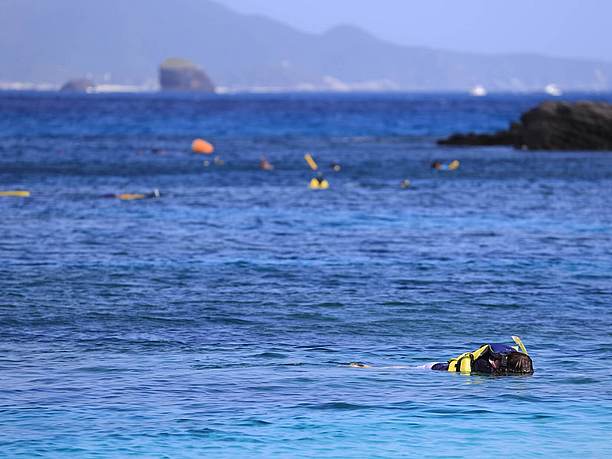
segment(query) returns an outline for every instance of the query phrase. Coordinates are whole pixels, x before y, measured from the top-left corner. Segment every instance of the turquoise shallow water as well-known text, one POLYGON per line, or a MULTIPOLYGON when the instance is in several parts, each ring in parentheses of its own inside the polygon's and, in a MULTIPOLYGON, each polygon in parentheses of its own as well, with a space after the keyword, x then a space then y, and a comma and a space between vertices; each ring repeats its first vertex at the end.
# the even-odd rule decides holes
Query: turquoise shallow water
POLYGON ((536 96, 502 96, 477 99, 453 95, 164 97, 160 96, 67 96, 5 93, 0 96, 0 189, 31 189, 30 199, 0 198, 0 457, 339 457, 609 457, 611 447, 612 271, 612 155, 600 153, 531 153, 502 148, 457 150, 437 147, 434 139, 457 130, 499 129, 539 100, 536 96), (508 341, 511 334, 521 335, 534 359, 535 375, 522 377, 465 376, 425 370, 423 364, 443 360, 488 341, 508 341), (226 165, 204 167, 201 158, 189 153, 190 140, 200 135, 214 142, 226 165), (302 158, 306 150, 314 153, 332 184, 328 191, 307 190, 310 174, 302 158), (99 197, 107 193, 148 191, 159 187, 162 199, 124 202, 99 197), (432 172, 430 162, 458 158, 463 166, 454 173, 432 172), (268 174, 256 167, 264 152, 277 168, 268 174), (347 366, 352 360, 370 363, 366 370, 347 366), (344 167, 334 174, 328 166, 334 160, 344 167), (412 189, 399 189, 403 178, 412 180, 412 189))

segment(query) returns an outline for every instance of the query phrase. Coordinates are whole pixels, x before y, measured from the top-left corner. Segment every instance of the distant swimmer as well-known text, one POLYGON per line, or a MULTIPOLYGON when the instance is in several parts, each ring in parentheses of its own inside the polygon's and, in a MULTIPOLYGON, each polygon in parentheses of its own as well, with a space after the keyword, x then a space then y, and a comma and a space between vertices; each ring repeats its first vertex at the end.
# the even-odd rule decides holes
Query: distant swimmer
POLYGON ((266 171, 270 171, 274 170, 274 166, 268 160, 265 155, 262 155, 259 164, 260 169, 266 171))
POLYGON ((329 187, 329 182, 319 173, 317 176, 312 178, 309 184, 309 188, 312 189, 328 189, 329 187))
POLYGON ((360 362, 350 362, 348 365, 349 367, 354 368, 370 368, 370 365, 360 362))
POLYGON ((404 189, 410 188, 411 184, 410 180, 406 179, 405 179, 400 182, 400 186, 403 190, 404 189))
POLYGON ((444 164, 439 161, 435 160, 431 165, 431 169, 432 168, 439 171, 452 171, 457 170, 460 166, 460 161, 456 160, 451 161, 449 164, 444 164))
POLYGON ((335 172, 340 172, 342 168, 341 164, 337 162, 333 162, 330 164, 330 168, 335 172))
POLYGON ((318 166, 311 154, 307 153, 304 157, 307 163, 313 171, 317 171, 317 176, 312 178, 309 183, 309 189, 328 189, 330 185, 326 178, 325 179, 320 171, 318 171, 318 166))
POLYGON ((123 201, 127 201, 147 199, 153 199, 161 197, 160 191, 158 189, 154 189, 151 193, 131 193, 109 194, 104 195, 101 197, 108 198, 115 198, 123 201))
POLYGON ((529 356, 525 347, 519 337, 513 336, 513 339, 518 346, 509 346, 505 344, 493 343, 483 345, 474 351, 470 352, 466 352, 456 357, 451 359, 446 363, 436 363, 431 366, 432 370, 466 373, 478 373, 498 375, 517 374, 531 374, 534 372, 532 359, 529 356))
MULTIPOLYGON (((226 163, 225 162, 220 156, 215 156, 213 159, 212 164, 216 166, 222 166, 226 163)), ((209 160, 204 160, 202 163, 204 167, 208 167, 211 165, 211 161, 209 160)))

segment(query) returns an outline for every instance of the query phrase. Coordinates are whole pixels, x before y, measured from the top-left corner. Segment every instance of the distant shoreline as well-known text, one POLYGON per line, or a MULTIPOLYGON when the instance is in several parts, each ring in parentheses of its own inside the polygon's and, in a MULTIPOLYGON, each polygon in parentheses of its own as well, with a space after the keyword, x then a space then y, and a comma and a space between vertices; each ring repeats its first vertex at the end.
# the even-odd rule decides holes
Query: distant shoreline
MULTIPOLYGON (((580 90, 566 91, 561 98, 550 95, 543 91, 490 91, 485 97, 475 97, 467 91, 455 90, 442 90, 438 91, 428 90, 349 90, 315 89, 309 90, 286 88, 217 88, 215 93, 202 93, 186 91, 162 91, 158 88, 143 87, 130 85, 98 85, 94 91, 77 93, 68 93, 69 98, 78 95, 116 95, 120 94, 133 95, 141 94, 146 95, 195 96, 193 95, 209 97, 229 95, 382 95, 450 95, 485 100, 497 97, 512 96, 540 96, 555 99, 574 98, 583 95, 588 96, 612 94, 612 90, 580 90)), ((60 94, 61 85, 49 84, 14 83, 0 83, 0 93, 60 94)))

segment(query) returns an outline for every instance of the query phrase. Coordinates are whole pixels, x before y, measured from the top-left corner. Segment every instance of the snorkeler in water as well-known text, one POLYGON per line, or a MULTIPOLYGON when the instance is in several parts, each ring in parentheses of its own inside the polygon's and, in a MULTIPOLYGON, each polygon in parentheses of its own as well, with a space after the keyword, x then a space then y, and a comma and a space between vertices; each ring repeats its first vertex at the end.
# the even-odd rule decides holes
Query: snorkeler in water
POLYGON ((260 161, 259 165, 260 169, 266 171, 270 171, 274 170, 274 168, 273 164, 269 162, 266 156, 262 155, 260 159, 260 161))
POLYGON ((312 189, 328 189, 329 187, 329 182, 323 177, 322 173, 319 172, 316 177, 312 178, 310 182, 309 183, 309 188, 312 189))
POLYGON ((534 372, 532 360, 527 353, 522 341, 517 337, 513 337, 518 346, 518 349, 509 345, 495 343, 483 345, 474 351, 464 353, 455 358, 450 359, 447 363, 436 363, 431 366, 432 370, 468 373, 481 373, 498 375, 509 374, 531 374, 534 372))
POLYGON ((125 201, 160 198, 161 196, 159 189, 155 189, 151 192, 147 193, 131 193, 105 194, 100 197, 104 198, 114 198, 125 201))
POLYGON ((460 161, 456 160, 454 160, 447 164, 442 164, 440 161, 436 160, 431 164, 431 168, 436 170, 439 171, 453 171, 457 170, 460 166, 460 161))

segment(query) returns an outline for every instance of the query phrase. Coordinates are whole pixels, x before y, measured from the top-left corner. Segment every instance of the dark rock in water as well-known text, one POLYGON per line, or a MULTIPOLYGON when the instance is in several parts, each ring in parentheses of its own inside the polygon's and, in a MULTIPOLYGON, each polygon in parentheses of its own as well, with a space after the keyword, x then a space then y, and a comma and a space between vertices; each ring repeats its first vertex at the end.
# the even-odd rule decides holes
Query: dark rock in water
POLYGON ((95 89, 95 84, 89 79, 82 78, 80 79, 74 79, 67 82, 61 87, 60 91, 65 92, 79 92, 83 93, 86 92, 90 92, 95 89))
POLYGON ((214 85, 206 73, 201 69, 189 61, 182 59, 168 59, 160 65, 160 86, 163 91, 192 91, 213 93, 215 89, 214 85))
POLYGON ((612 104, 596 102, 578 102, 574 103, 560 102, 545 102, 521 115, 520 122, 511 124, 510 129, 490 134, 455 134, 438 142, 442 145, 475 146, 511 145, 517 148, 526 148, 532 150, 608 150, 612 151, 612 104))
POLYGON ((474 133, 460 134, 454 134, 446 139, 438 141, 439 144, 444 145, 469 146, 491 146, 504 145, 513 146, 517 143, 518 129, 518 123, 512 123, 511 128, 508 130, 499 131, 492 134, 478 134, 474 133))
POLYGON ((612 150, 612 104, 589 102, 578 102, 574 104, 547 102, 523 114, 521 118, 521 142, 530 149, 539 150, 612 150))

